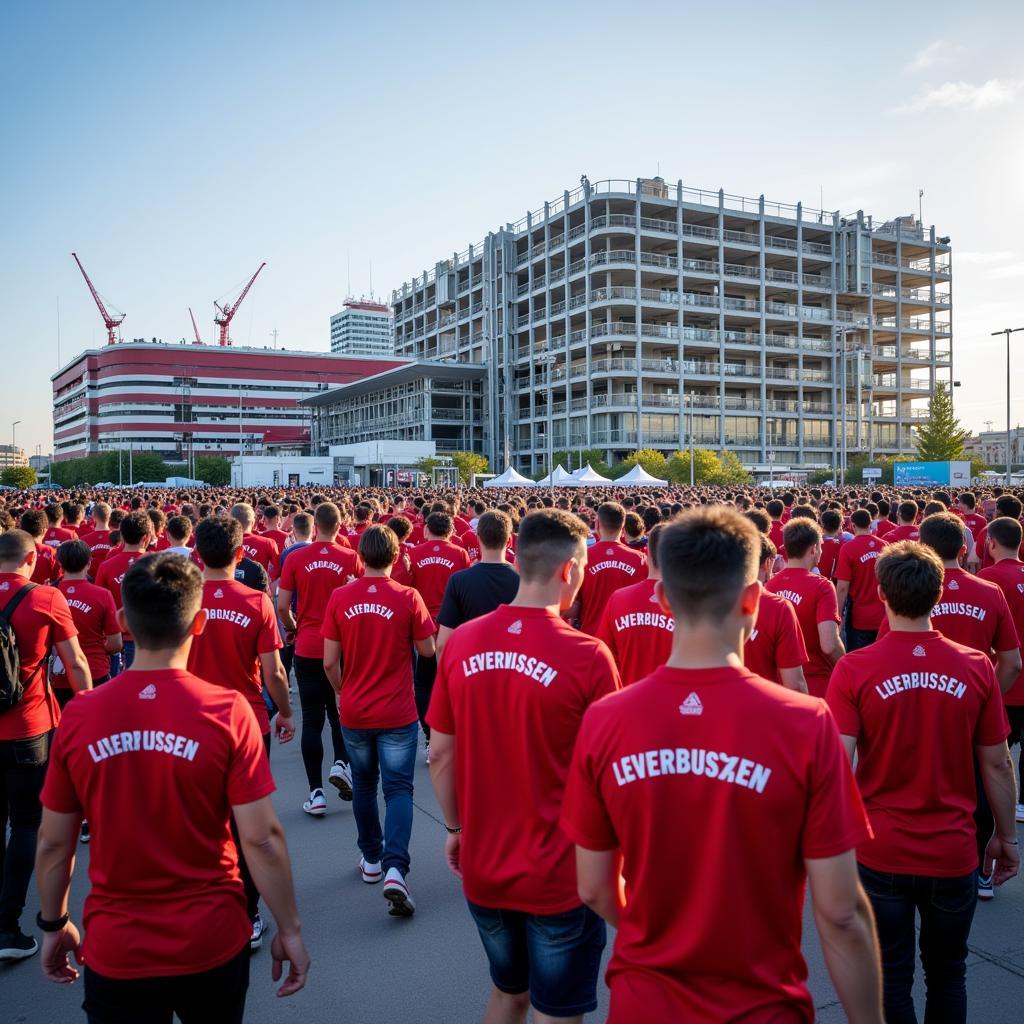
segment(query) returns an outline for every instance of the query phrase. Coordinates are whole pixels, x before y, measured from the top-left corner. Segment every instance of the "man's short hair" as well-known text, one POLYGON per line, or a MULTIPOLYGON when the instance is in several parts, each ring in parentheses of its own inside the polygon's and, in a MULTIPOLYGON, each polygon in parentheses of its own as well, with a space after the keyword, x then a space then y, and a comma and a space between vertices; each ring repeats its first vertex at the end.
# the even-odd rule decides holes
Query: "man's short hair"
POLYGON ((902 541, 887 546, 875 562, 876 577, 889 608, 897 615, 905 618, 918 619, 929 614, 941 596, 943 584, 943 567, 938 555, 930 546, 918 542, 902 541))
POLYGON ((360 556, 365 565, 371 569, 380 570, 393 566, 399 555, 399 540, 393 531, 385 525, 377 524, 368 526, 360 537, 358 548, 360 556))
POLYGON ((866 509, 862 508, 858 508, 851 514, 850 518, 851 522, 856 528, 864 530, 870 528, 872 518, 870 512, 866 509))
POLYGON ((786 556, 791 559, 801 559, 817 544, 821 542, 822 532, 815 520, 799 517, 791 520, 783 529, 783 539, 786 556))
POLYGON ((442 538, 446 538, 450 537, 453 529, 452 517, 445 512, 437 511, 433 511, 427 515, 425 522, 425 526, 432 536, 442 538))
POLYGON ((45 535, 47 528, 47 519, 45 513, 39 510, 33 510, 29 509, 22 513, 19 521, 20 529, 33 539, 38 540, 45 535))
POLYGON ((264 506, 263 515, 264 520, 276 520, 280 515, 280 509, 272 505, 264 506))
POLYGON ((958 501, 964 506, 972 511, 976 508, 976 497, 971 491, 963 491, 958 496, 958 501))
POLYGON ((166 526, 166 516, 162 511, 156 508, 149 508, 146 511, 154 529, 154 533, 158 534, 166 526))
POLYGON ((400 542, 404 541, 410 534, 412 530, 412 522, 406 517, 399 514, 388 519, 387 525, 395 534, 400 542))
POLYGON ((902 501, 897 508, 897 515, 900 521, 905 524, 912 524, 916 519, 919 510, 916 502, 910 501, 902 501))
POLYGON ((478 518, 476 530, 477 536, 482 547, 491 550, 503 550, 507 547, 512 531, 512 524, 509 515, 502 511, 495 510, 485 512, 478 518))
POLYGON ((1019 499, 1010 494, 1003 494, 996 500, 996 510, 997 516, 1002 517, 1004 516, 1016 519, 1020 519, 1024 507, 1019 499))
POLYGON ((181 546, 188 539, 192 532, 192 521, 182 514, 168 519, 166 526, 166 533, 172 539, 178 542, 177 546, 181 546))
POLYGON ((942 512, 928 516, 922 522, 920 528, 920 541, 935 551, 943 561, 947 561, 957 558, 965 543, 965 528, 963 522, 952 513, 942 512))
POLYGON ((987 531, 987 537, 1002 548, 1016 552, 1020 549, 1022 541, 1022 526, 1018 520, 1008 517, 997 517, 988 524, 987 531))
POLYGON ((122 519, 119 525, 119 529, 122 539, 125 544, 135 545, 139 544, 150 534, 152 526, 150 518, 145 511, 140 509, 129 513, 122 519))
POLYGON ((296 512, 292 518, 292 532, 296 539, 301 538, 310 538, 313 527, 313 516, 306 512, 296 512))
POLYGON ((644 536, 644 524, 642 519, 636 512, 630 511, 625 515, 624 527, 625 535, 636 541, 644 536))
POLYGON ((622 531, 625 520, 625 509, 618 502, 604 502, 597 508, 597 518, 600 529, 608 531, 622 531))
POLYGON ((572 513, 557 509, 541 509, 529 513, 521 521, 517 539, 516 560, 521 579, 527 582, 548 582, 566 561, 585 552, 586 539, 589 531, 585 523, 572 513))
POLYGON ((760 549, 760 564, 762 565, 767 561, 773 562, 778 556, 778 549, 772 540, 763 534, 760 537, 761 544, 760 549))
POLYGON ((756 580, 760 563, 762 535, 747 517, 725 506, 707 506, 684 513, 680 518, 664 527, 658 542, 658 559, 664 588, 670 607, 677 618, 689 620, 719 620, 731 613, 743 589, 756 580))
POLYGON ((23 563, 26 555, 36 550, 36 545, 32 536, 23 529, 13 529, 0 534, 0 563, 6 564, 15 563, 19 564, 23 563))
POLYGON ((771 528, 771 520, 767 513, 763 509, 757 508, 746 510, 743 514, 754 526, 757 531, 763 534, 767 535, 771 528))
POLYGON ((790 511, 790 519, 804 518, 817 522, 817 512, 812 506, 804 504, 800 504, 792 507, 790 511))
POLYGON ((824 530, 831 534, 833 534, 840 530, 842 523, 842 517, 839 511, 829 508, 822 511, 821 516, 821 524, 824 530))
POLYGON ((234 564, 237 554, 243 543, 243 526, 237 518, 222 515, 208 517, 200 521, 195 530, 195 548, 204 563, 212 569, 224 569, 234 564))
POLYGON ((45 506, 44 513, 48 522, 55 525, 61 521, 63 517, 63 510, 60 505, 53 503, 49 503, 45 506))
POLYGON ((659 522, 651 528, 648 534, 647 555, 648 560, 655 569, 659 568, 658 553, 661 533, 668 524, 659 522))
POLYGON ((91 559, 91 550, 83 540, 66 540, 58 546, 56 553, 56 558, 65 573, 78 573, 83 571, 89 566, 91 559))
POLYGON ((782 501, 778 499, 772 499, 767 502, 765 507, 768 514, 772 519, 777 519, 783 515, 785 507, 782 501))
POLYGON ((256 519, 254 508, 248 503, 244 502, 240 502, 233 505, 230 510, 230 516, 241 523, 245 532, 251 531, 256 519))
POLYGON ((129 630, 133 634, 137 648, 141 650, 160 650, 178 648, 188 635, 201 604, 202 576, 195 563, 178 555, 163 552, 146 556, 133 563, 124 576, 121 588, 122 603, 129 630))
POLYGON ((333 502, 323 501, 315 505, 314 520, 317 529, 325 533, 337 532, 340 527, 341 515, 337 506, 333 502))
POLYGON ((103 501, 98 501, 93 504, 91 513, 92 517, 101 521, 105 522, 109 521, 111 510, 111 506, 107 503, 103 501))

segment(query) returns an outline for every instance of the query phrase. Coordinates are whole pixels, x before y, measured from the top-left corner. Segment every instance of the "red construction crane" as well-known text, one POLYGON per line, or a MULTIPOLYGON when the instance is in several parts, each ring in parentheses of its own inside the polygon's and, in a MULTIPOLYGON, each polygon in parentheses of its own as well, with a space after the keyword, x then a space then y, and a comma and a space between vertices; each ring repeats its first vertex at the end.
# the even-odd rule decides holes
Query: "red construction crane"
POLYGON ((125 314, 121 313, 115 317, 111 316, 76 253, 72 253, 104 322, 108 338, 108 344, 117 344, 115 330, 125 320, 125 314))
POLYGON ((267 264, 263 261, 249 280, 236 301, 232 304, 228 303, 222 306, 215 301, 215 305, 220 315, 215 317, 215 322, 219 328, 218 342, 220 346, 225 347, 231 344, 229 333, 230 324, 233 318, 258 275, 267 264))
POLYGON ((195 344, 199 345, 203 345, 195 319, 194 314, 189 306, 189 311, 195 335, 195 344))

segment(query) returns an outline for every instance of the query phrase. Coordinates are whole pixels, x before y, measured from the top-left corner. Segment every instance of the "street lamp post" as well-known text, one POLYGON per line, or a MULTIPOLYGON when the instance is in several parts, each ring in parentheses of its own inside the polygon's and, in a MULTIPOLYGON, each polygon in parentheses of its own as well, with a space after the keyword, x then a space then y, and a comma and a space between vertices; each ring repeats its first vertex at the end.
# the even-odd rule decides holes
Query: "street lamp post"
POLYGON ((16 427, 23 421, 18 420, 12 422, 12 441, 11 464, 14 465, 14 450, 16 447, 16 427))
POLYGON ((1024 330, 1024 326, 1012 329, 1006 328, 992 333, 992 336, 1005 335, 1006 341, 1006 471, 1006 485, 1010 487, 1012 470, 1011 463, 1012 454, 1011 429, 1010 356, 1010 335, 1024 330))
POLYGON ((695 484, 694 443, 693 429, 694 425, 694 396, 693 392, 689 392, 686 397, 689 408, 688 439, 690 471, 690 485, 692 489, 695 484))

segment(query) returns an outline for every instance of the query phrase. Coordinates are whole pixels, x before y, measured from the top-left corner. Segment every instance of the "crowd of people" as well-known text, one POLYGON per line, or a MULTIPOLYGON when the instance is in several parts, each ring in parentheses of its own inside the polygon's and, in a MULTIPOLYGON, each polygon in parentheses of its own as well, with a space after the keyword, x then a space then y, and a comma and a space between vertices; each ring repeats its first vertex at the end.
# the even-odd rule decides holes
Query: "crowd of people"
POLYGON ((578 1020, 594 1010, 608 924, 617 931, 608 968, 611 1022, 814 1020, 800 938, 806 885, 828 969, 850 1022, 916 1022, 912 991, 918 938, 930 1021, 967 1021, 966 954, 976 905, 1019 872, 1017 825, 1024 817, 1010 749, 1024 730, 1022 502, 1015 492, 799 488, 779 495, 751 487, 499 491, 323 488, 7 492, 0 499, 0 905, 0 960, 30 959, 40 946, 21 921, 34 868, 39 895, 42 970, 55 983, 73 983, 84 961, 84 1008, 89 1021, 242 1021, 251 957, 271 932, 272 973, 283 997, 302 989, 309 969, 283 830, 273 807, 272 745, 298 738, 308 787, 301 810, 322 818, 332 789, 353 807, 362 881, 380 886, 389 915, 414 916, 410 855, 416 758, 425 757, 447 833, 444 858, 461 883, 491 974, 484 1024, 578 1020), (83 938, 67 910, 77 844, 91 843, 83 938))

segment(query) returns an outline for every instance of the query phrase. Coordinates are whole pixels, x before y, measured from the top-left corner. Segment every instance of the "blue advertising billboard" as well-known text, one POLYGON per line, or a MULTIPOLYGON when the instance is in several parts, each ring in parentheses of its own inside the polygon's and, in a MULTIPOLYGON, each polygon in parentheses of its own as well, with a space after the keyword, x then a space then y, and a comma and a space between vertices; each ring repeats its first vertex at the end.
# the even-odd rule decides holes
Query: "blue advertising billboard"
POLYGON ((894 486, 900 486, 968 486, 970 482, 970 463, 958 461, 939 461, 935 462, 894 462, 894 486))

